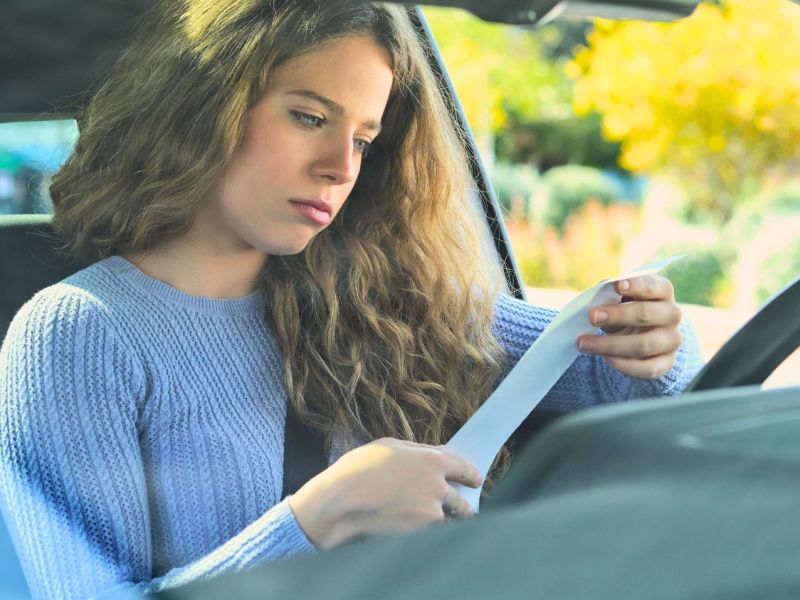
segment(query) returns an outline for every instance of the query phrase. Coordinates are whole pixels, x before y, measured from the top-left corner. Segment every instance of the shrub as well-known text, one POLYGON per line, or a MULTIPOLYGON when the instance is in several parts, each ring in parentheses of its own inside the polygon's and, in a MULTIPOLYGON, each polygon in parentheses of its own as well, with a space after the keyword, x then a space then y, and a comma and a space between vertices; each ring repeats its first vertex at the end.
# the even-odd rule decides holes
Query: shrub
POLYGON ((547 239, 556 235, 552 228, 546 227, 536 222, 508 221, 506 226, 511 245, 525 286, 551 287, 555 285, 550 265, 544 248, 550 243, 547 239))
POLYGON ((497 135, 495 143, 495 151, 497 156, 509 161, 531 164, 543 170, 566 164, 577 164, 601 168, 613 169, 618 168, 619 144, 606 141, 602 133, 599 115, 593 114, 583 117, 577 117, 570 115, 557 118, 541 118, 529 121, 512 114, 505 126, 497 135))
MULTIPOLYGON (((729 282, 727 275, 731 258, 726 251, 719 247, 709 248, 681 248, 680 252, 684 253, 683 259, 671 265, 664 270, 663 275, 671 280, 675 291, 676 300, 680 303, 698 304, 711 306, 720 304, 721 296, 725 293, 729 282)), ((664 248, 662 255, 665 256, 676 253, 674 248, 664 248)))
POLYGON ((800 272, 800 188, 795 184, 781 186, 775 189, 763 192, 748 205, 741 208, 725 229, 724 236, 731 253, 737 256, 732 268, 733 279, 736 285, 733 291, 735 304, 743 309, 754 310, 800 272))
POLYGON ((593 285, 603 278, 616 274, 620 269, 620 259, 625 242, 633 235, 639 226, 640 218, 638 206, 615 203, 606 206, 593 199, 585 204, 582 209, 568 218, 561 234, 551 226, 539 223, 526 224, 510 223, 508 229, 514 250, 525 284, 530 286, 581 289, 593 285))
POLYGON ((781 185, 771 196, 768 205, 771 209, 775 210, 796 212, 800 211, 800 181, 794 180, 781 185))
POLYGON ((579 211, 584 204, 590 199, 594 199, 605 206, 616 198, 616 187, 598 169, 576 165, 565 165, 567 166, 553 168, 545 174, 543 178, 547 186, 547 200, 544 212, 544 220, 558 231, 563 231, 567 220, 570 215, 579 211))
POLYGON ((784 243, 775 248, 773 252, 761 262, 761 267, 755 290, 756 302, 762 304, 789 282, 800 274, 800 237, 793 240, 784 240, 784 243))
POLYGON ((513 164, 498 163, 491 169, 490 178, 493 187, 503 212, 513 219, 526 219, 530 217, 532 195, 539 181, 538 172, 531 166, 522 164, 513 164))
POLYGON ((779 185, 766 186, 752 199, 738 207, 732 218, 726 225, 726 234, 730 237, 743 237, 749 239, 758 234, 764 222, 776 216, 787 216, 792 217, 800 214, 800 180, 794 180, 782 181, 779 185))

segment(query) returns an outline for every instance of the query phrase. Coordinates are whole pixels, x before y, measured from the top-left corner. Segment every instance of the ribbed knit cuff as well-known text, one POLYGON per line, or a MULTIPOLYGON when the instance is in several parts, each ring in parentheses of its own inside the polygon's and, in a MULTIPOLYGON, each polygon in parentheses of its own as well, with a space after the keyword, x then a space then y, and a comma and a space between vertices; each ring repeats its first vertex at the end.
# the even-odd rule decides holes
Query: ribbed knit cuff
POLYGON ((293 549, 292 555, 317 553, 317 549, 309 539, 299 524, 289 504, 289 498, 292 496, 286 496, 276 507, 280 507, 277 519, 285 523, 284 539, 287 545, 293 549))
POLYGON ((300 527, 290 507, 286 498, 265 513, 230 540, 204 557, 186 566, 172 570, 162 578, 153 581, 147 588, 146 592, 154 592, 187 584, 193 581, 202 580, 225 573, 240 571, 263 563, 315 553, 316 550, 300 527))
POLYGON ((677 352, 674 365, 667 373, 652 381, 652 396, 668 396, 682 393, 700 370, 703 364, 698 341, 692 325, 685 320, 680 325, 680 331, 683 341, 677 352))

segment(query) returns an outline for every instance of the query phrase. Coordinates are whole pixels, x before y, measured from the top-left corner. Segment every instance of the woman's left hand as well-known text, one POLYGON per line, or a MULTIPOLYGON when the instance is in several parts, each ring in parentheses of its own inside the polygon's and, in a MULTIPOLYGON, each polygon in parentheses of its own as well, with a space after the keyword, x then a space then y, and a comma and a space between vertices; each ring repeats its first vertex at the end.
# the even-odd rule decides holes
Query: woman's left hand
POLYGON ((597 307, 591 310, 589 316, 592 324, 602 329, 606 335, 584 335, 579 338, 578 345, 582 352, 601 355, 613 367, 624 374, 641 379, 654 379, 668 372, 675 362, 676 354, 682 340, 679 328, 681 312, 675 301, 672 284, 665 277, 649 274, 615 282, 615 290, 624 298, 617 304, 597 307))

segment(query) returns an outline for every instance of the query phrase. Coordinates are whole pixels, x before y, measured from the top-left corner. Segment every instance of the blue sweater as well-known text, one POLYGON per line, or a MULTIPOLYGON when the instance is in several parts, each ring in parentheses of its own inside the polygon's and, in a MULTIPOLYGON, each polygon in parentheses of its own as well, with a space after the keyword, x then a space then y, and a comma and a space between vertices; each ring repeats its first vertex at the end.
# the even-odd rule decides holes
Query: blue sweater
MULTIPOLYGON (((257 293, 236 300, 192 297, 146 275, 122 257, 110 257, 37 294, 15 317, 0 352, 0 504, 35 598, 83 598, 131 588, 155 590, 262 563, 314 551, 281 495, 286 403, 280 354, 263 318, 263 302, 257 293)), ((547 396, 545 405, 564 410, 639 397, 676 393, 683 389, 698 367, 696 344, 683 344, 675 366, 666 376, 651 382, 625 378, 596 357, 582 355, 547 396)), ((555 314, 503 296, 497 300, 495 330, 513 365, 555 314)))

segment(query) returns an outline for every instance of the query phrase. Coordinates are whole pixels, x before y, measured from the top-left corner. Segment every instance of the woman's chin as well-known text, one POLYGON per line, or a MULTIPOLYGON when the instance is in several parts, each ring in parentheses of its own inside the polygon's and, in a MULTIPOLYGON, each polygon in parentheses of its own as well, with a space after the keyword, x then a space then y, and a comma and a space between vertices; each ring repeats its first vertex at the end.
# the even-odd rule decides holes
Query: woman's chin
POLYGON ((266 254, 276 256, 289 256, 296 255, 303 252, 307 247, 311 240, 312 239, 307 239, 303 240, 297 240, 278 245, 271 245, 267 251, 266 249, 266 254))

